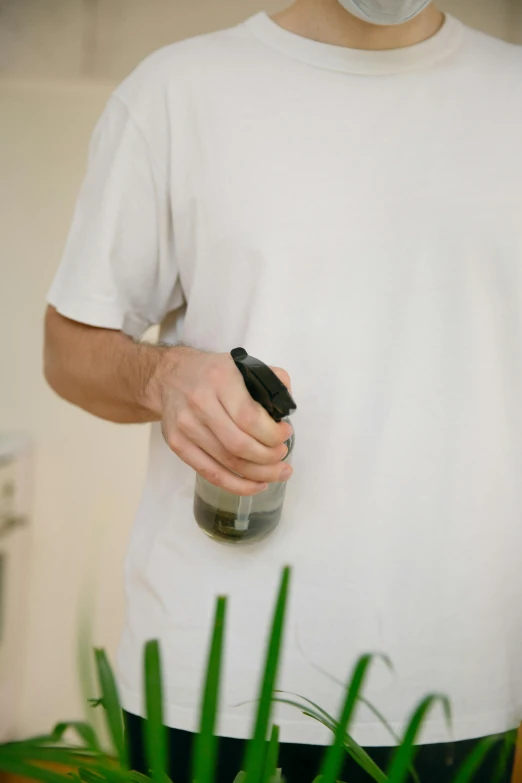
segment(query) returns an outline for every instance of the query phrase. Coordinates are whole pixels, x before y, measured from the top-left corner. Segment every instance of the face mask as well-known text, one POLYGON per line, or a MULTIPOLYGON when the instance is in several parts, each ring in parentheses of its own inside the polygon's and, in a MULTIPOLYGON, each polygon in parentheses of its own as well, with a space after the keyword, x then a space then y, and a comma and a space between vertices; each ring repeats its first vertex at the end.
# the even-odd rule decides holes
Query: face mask
POLYGON ((338 0, 339 3, 350 13, 367 22, 377 25, 397 25, 402 24, 412 19, 417 16, 430 4, 431 0, 338 0))

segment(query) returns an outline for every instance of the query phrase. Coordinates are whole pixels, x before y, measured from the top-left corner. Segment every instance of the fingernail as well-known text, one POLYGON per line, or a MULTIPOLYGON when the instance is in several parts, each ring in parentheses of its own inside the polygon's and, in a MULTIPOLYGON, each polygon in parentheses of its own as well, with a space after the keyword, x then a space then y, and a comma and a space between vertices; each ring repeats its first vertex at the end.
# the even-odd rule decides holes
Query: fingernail
POLYGON ((280 477, 282 481, 289 479, 293 472, 291 467, 289 466, 286 466, 281 470, 280 477))

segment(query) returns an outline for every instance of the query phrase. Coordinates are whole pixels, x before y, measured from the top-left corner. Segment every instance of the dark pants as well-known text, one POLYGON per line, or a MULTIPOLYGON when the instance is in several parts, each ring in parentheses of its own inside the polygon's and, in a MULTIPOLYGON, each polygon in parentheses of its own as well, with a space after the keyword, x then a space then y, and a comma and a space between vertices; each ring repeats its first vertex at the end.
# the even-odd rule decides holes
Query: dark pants
MULTIPOLYGON (((444 745, 433 745, 421 746, 416 756, 415 767, 422 783, 452 783, 459 766, 474 748, 476 741, 467 741, 444 745)), ((279 763, 287 783, 311 783, 318 772, 324 753, 324 748, 307 745, 281 744, 279 763)), ((191 783, 190 774, 193 743, 193 734, 179 730, 168 729, 170 776, 174 783, 191 783)), ((504 764, 505 745, 501 742, 489 752, 483 767, 473 779, 473 783, 510 783, 515 753, 514 741, 507 755, 507 766, 503 772, 498 771, 504 764)), ((238 740, 224 738, 219 740, 219 756, 216 783, 232 783, 241 768, 245 750, 245 742, 238 740)), ((131 765, 134 770, 146 774, 147 770, 142 735, 144 721, 136 716, 125 713, 126 730, 131 754, 131 765)), ((347 756, 340 779, 349 783, 368 783, 372 779, 347 756)), ((368 748, 368 752, 381 769, 386 770, 393 752, 393 748, 368 748)))

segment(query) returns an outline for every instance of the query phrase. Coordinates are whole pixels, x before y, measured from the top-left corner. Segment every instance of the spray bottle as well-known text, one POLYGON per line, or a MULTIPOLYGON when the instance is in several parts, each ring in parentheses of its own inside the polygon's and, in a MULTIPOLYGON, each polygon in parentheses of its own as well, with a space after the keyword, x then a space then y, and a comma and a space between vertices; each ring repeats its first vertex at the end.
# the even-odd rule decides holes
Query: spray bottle
MULTIPOLYGON (((238 544, 258 542, 270 534, 279 524, 283 507, 286 489, 286 482, 271 483, 266 491, 252 497, 243 497, 230 493, 211 484, 198 474, 196 481, 196 487, 194 503, 194 514, 197 522, 204 532, 212 538, 223 543, 238 544)), ((232 350, 231 355, 239 371, 252 398, 262 406, 276 422, 286 420, 296 409, 295 403, 286 387, 269 367, 259 360, 252 357, 242 348, 232 350)), ((293 433, 287 444, 288 452, 284 461, 290 462, 294 441, 293 433)))

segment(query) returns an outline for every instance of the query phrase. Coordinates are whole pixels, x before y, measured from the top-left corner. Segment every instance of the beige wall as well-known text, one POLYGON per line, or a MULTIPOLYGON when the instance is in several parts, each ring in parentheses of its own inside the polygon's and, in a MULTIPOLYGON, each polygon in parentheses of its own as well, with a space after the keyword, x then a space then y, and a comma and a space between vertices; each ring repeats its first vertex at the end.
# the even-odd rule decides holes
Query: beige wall
MULTIPOLYGON (((149 52, 172 41, 235 23, 261 9, 272 12, 288 4, 290 0, 8 0, 0 3, 0 74, 47 78, 120 80, 149 52)), ((522 0, 437 0, 444 9, 459 15, 465 22, 496 35, 522 43, 522 0)))
MULTIPOLYGON (((260 8, 254 0, 184 0, 148 0, 112 0, 100 3, 101 14, 87 32, 89 46, 78 49, 92 22, 80 16, 76 1, 21 0, 11 8, 25 8, 25 14, 0 31, 0 45, 9 43, 0 62, 0 117, 0 213, 3 219, 0 240, 0 368, 0 428, 29 430, 36 442, 36 476, 32 562, 28 570, 31 598, 25 682, 25 693, 19 716, 19 734, 44 731, 56 720, 81 715, 74 648, 78 601, 85 575, 97 561, 98 600, 94 641, 114 651, 123 617, 122 564, 127 536, 145 470, 147 430, 139 427, 119 427, 96 420, 58 400, 45 386, 40 372, 41 328, 45 294, 61 253, 76 194, 83 173, 89 134, 114 82, 148 52, 166 41, 234 22, 260 8), (15 31, 20 31, 21 47, 14 47, 15 31), (45 3, 53 16, 40 11, 45 3)), ((513 4, 503 0, 449 0, 442 5, 474 24, 501 36, 522 39, 513 4)), ((269 11, 283 4, 274 2, 264 5, 269 11)))
POLYGON ((515 42, 515 36, 518 36, 518 42, 522 43, 522 31, 514 29, 512 23, 513 10, 519 5, 519 0, 439 0, 438 5, 461 19, 471 26, 501 38, 515 42))
POLYGON ((41 375, 41 326, 46 292, 60 256, 78 185, 83 173, 88 136, 110 90, 108 85, 67 84, 0 84, 0 111, 2 126, 0 150, 2 235, 1 242, 0 328, 3 338, 0 347, 1 382, 0 387, 0 429, 28 430, 35 439, 36 459, 32 562, 27 572, 30 579, 30 607, 25 695, 20 714, 20 731, 27 732, 46 730, 55 719, 78 716, 74 642, 77 605, 82 574, 93 564, 86 562, 96 523, 101 522, 102 533, 99 568, 99 599, 95 639, 113 649, 118 635, 123 611, 122 561, 125 539, 138 497, 145 463, 147 433, 145 428, 119 427, 96 420, 58 400, 46 387, 41 375))
POLYGON ((27 76, 37 74, 49 78, 78 78, 120 80, 149 52, 173 41, 234 24, 262 9, 272 12, 284 6, 286 0, 12 0, 0 5, 0 73, 27 76))

